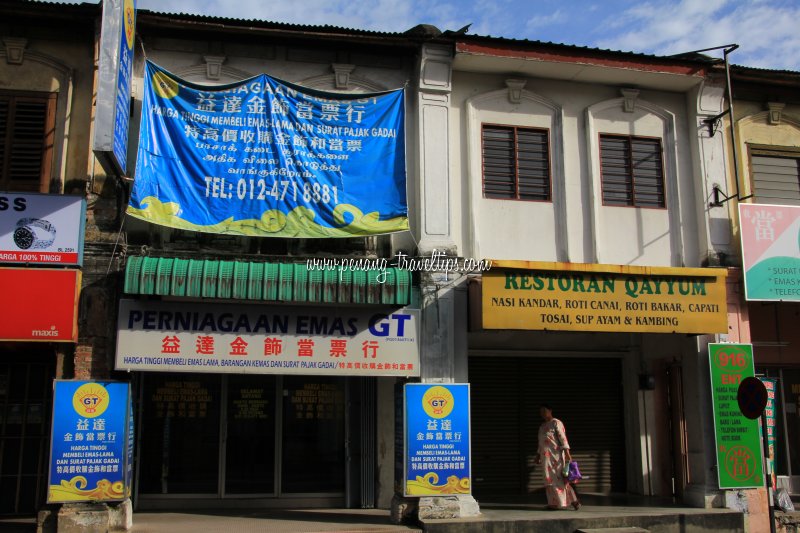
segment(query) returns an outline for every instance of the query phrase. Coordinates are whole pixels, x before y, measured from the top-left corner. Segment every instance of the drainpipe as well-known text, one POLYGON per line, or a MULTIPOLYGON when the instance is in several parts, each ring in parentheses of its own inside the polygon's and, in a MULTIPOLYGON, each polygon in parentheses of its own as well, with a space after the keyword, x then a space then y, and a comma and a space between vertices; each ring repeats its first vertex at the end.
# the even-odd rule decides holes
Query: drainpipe
POLYGON ((726 81, 726 94, 728 101, 728 109, 717 115, 704 120, 708 126, 710 137, 715 134, 715 126, 719 120, 727 114, 730 120, 731 147, 733 159, 733 174, 735 189, 735 194, 730 196, 725 195, 716 185, 713 188, 713 201, 709 203, 709 207, 721 207, 728 201, 732 199, 739 201, 744 200, 752 196, 741 197, 738 164, 738 153, 737 142, 734 119, 734 109, 730 71, 730 66, 728 58, 729 54, 739 48, 739 44, 729 44, 726 45, 708 48, 675 55, 674 57, 686 56, 692 54, 721 49, 723 50, 726 81))
POLYGON ((730 131, 732 147, 733 163, 733 169, 735 185, 735 198, 740 201, 740 194, 737 147, 738 147, 734 119, 734 103, 732 93, 732 89, 730 73, 730 68, 728 59, 728 55, 739 47, 736 43, 724 49, 724 58, 726 77, 728 104, 728 110, 730 125, 730 131))

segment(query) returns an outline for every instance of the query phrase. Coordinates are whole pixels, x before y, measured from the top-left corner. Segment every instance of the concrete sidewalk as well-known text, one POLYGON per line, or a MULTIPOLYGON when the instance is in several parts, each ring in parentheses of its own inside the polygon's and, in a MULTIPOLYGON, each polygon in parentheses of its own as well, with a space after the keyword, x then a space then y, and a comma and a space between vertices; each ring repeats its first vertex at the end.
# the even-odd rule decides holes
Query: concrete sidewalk
MULTIPOLYGON (((464 520, 427 520, 422 523, 398 526, 390 523, 389 510, 375 509, 258 509, 219 510, 209 509, 173 511, 134 511, 132 533, 243 533, 258 532, 273 533, 380 532, 471 533, 506 533, 525 532, 548 533, 572 533, 581 528, 625 528, 638 527, 653 533, 725 533, 744 532, 742 513, 724 509, 697 509, 636 497, 600 497, 582 496, 583 506, 580 510, 547 511, 539 498, 512 499, 495 498, 499 503, 481 502, 481 516, 464 520)), ((7 519, 0 521, 0 533, 32 533, 36 532, 35 519, 7 519)))
POLYGON ((172 512, 134 512, 134 526, 130 533, 215 533, 219 532, 244 533, 302 533, 347 532, 351 533, 421 531, 419 527, 397 526, 390 523, 388 510, 371 509, 298 509, 294 510, 269 510, 263 511, 243 510, 237 511, 229 510, 216 512, 212 511, 172 512))

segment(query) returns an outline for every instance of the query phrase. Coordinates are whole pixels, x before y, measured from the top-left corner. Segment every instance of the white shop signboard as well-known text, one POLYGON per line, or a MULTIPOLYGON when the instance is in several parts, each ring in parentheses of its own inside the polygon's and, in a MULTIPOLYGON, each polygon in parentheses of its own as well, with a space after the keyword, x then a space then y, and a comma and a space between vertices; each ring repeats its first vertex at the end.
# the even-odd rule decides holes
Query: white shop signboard
POLYGON ((116 370, 270 374, 310 374, 344 376, 419 376, 418 310, 400 309, 215 304, 128 300, 120 300, 116 358, 116 370))

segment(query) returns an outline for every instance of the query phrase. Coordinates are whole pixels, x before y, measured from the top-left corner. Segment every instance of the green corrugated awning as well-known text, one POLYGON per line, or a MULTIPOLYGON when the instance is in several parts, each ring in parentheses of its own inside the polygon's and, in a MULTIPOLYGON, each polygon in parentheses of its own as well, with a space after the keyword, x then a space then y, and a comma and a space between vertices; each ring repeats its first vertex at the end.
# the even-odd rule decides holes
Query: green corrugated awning
POLYGON ((124 292, 128 294, 153 295, 263 301, 343 303, 398 305, 408 305, 410 301, 411 275, 409 271, 393 267, 383 270, 325 270, 309 269, 305 263, 274 263, 157 257, 132 256, 128 258, 125 274, 124 292))

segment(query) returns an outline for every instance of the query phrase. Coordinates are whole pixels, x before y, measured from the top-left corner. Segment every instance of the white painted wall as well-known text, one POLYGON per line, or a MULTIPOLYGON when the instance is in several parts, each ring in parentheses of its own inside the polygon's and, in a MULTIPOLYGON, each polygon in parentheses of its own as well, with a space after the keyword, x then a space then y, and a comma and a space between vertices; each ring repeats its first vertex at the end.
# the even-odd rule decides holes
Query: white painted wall
POLYGON ((633 112, 625 112, 619 87, 607 85, 575 83, 566 81, 515 77, 526 81, 519 103, 511 102, 505 80, 513 77, 454 71, 450 118, 450 190, 454 240, 461 255, 502 259, 661 266, 699 266, 698 202, 706 203, 698 197, 692 151, 698 132, 690 127, 689 98, 683 93, 642 90, 635 99, 633 112), (480 130, 481 123, 489 123, 546 128, 550 130, 553 202, 543 202, 485 199, 482 194, 482 166, 480 130), (651 209, 603 206, 601 196, 598 143, 600 133, 617 133, 660 138, 662 143, 667 205, 665 209, 651 209))

